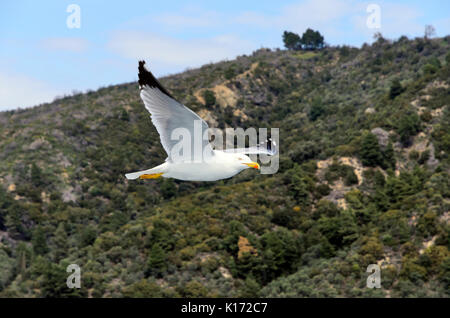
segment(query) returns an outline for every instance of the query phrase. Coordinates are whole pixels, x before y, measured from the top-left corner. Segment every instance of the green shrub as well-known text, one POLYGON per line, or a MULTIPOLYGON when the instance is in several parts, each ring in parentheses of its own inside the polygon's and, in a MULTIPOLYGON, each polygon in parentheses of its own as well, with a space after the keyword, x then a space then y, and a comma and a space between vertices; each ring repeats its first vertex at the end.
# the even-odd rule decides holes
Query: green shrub
POLYGON ((393 99, 399 95, 404 92, 405 89, 402 86, 399 80, 397 79, 395 79, 392 83, 390 89, 389 96, 392 100, 393 99))
POLYGON ((383 164, 383 155, 379 146, 377 137, 373 133, 368 132, 363 135, 362 140, 360 151, 360 155, 363 165, 375 167, 375 166, 383 164))
POLYGON ((325 113, 325 108, 320 98, 316 98, 318 99, 314 99, 311 105, 311 108, 309 113, 309 117, 311 121, 314 121, 325 113))
POLYGON ((154 244, 152 248, 151 249, 147 264, 146 275, 149 276, 151 275, 157 277, 162 277, 165 272, 166 272, 167 268, 167 260, 165 251, 163 250, 159 244, 154 244))
POLYGON ((203 93, 203 97, 205 101, 205 106, 209 107, 215 105, 216 101, 216 98, 214 92, 210 90, 205 90, 203 93))
POLYGON ((411 137, 417 134, 420 130, 421 129, 420 120, 419 116, 415 113, 410 113, 405 115, 400 118, 397 127, 397 131, 400 136, 400 140, 405 146, 409 146, 411 142, 411 137))
POLYGON ((154 282, 143 279, 127 287, 122 290, 122 295, 126 298, 148 298, 163 297, 163 293, 161 288, 154 282))

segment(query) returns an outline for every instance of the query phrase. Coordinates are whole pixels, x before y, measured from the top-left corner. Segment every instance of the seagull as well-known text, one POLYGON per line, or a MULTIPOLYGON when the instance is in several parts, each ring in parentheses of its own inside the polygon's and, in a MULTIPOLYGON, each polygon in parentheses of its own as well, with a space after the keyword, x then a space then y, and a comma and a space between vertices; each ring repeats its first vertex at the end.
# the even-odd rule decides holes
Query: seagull
POLYGON ((202 136, 207 136, 208 125, 204 120, 191 110, 179 102, 168 92, 145 66, 145 61, 139 61, 138 70, 140 96, 144 103, 145 107, 151 115, 151 119, 159 134, 161 143, 168 156, 164 163, 151 169, 125 174, 128 180, 141 179, 171 178, 188 181, 215 181, 232 177, 242 171, 249 168, 260 169, 260 165, 249 158, 246 154, 260 154, 273 155, 277 153, 276 143, 269 139, 255 147, 220 150, 214 150, 209 141, 202 138, 200 142, 194 138, 195 132, 200 131, 202 136), (189 152, 180 157, 175 150, 178 140, 172 140, 172 134, 177 128, 189 133, 192 139, 185 141, 194 149, 196 144, 201 147, 202 154, 201 159, 195 158, 195 153, 189 156, 189 152))

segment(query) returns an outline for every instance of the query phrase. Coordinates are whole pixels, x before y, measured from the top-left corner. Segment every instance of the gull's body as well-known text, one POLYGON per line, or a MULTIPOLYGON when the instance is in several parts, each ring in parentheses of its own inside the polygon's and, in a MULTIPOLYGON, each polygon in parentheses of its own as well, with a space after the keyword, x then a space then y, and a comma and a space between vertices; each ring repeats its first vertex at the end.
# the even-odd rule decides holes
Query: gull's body
POLYGON ((162 177, 190 181, 214 181, 229 178, 246 169, 251 168, 259 169, 259 163, 253 162, 246 154, 255 153, 274 155, 276 151, 274 143, 268 143, 267 148, 259 147, 240 149, 233 149, 229 151, 213 150, 208 140, 201 140, 202 155, 200 160, 193 155, 181 158, 171 153, 179 140, 172 140, 171 136, 174 130, 181 128, 191 133, 191 140, 187 140, 192 145, 198 141, 193 138, 198 128, 203 136, 208 127, 205 121, 185 106, 175 100, 170 94, 154 77, 144 66, 145 62, 141 61, 139 65, 139 76, 140 94, 145 106, 151 115, 152 121, 158 131, 163 147, 169 156, 164 163, 154 168, 137 172, 126 174, 127 179, 152 179, 162 177))
MULTIPOLYGON (((144 175, 153 175, 162 173, 161 177, 173 178, 188 181, 214 181, 229 178, 250 167, 240 162, 235 163, 236 154, 226 153, 219 150, 213 150, 214 154, 212 159, 207 162, 201 162, 197 163, 193 162, 173 162, 167 161, 155 168, 126 175, 130 180, 144 175)), ((250 161, 250 159, 246 156, 249 159, 245 161, 250 161)))

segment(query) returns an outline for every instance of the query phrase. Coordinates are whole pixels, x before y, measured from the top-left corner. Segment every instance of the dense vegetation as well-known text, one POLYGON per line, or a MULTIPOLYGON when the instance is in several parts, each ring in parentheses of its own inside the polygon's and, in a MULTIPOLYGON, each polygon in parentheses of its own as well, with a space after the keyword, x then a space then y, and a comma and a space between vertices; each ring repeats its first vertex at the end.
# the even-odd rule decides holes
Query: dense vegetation
POLYGON ((161 163, 165 158, 158 136, 140 99, 136 83, 123 84, 64 98, 30 109, 0 113, 0 297, 197 297, 201 296, 290 297, 333 296, 374 297, 449 296, 450 279, 449 228, 450 66, 450 37, 432 39, 403 37, 393 42, 379 37, 376 42, 359 49, 345 46, 324 48, 320 51, 271 50, 263 49, 237 59, 209 65, 162 79, 163 84, 180 100, 200 114, 214 127, 280 127, 280 171, 273 175, 260 175, 255 171, 246 171, 231 179, 212 183, 181 182, 169 179, 126 181, 123 173, 149 168, 161 163), (66 289, 66 265, 77 263, 82 269, 82 289, 66 289), (381 265, 382 289, 366 288, 367 266, 374 263, 381 265))
POLYGON ((315 31, 309 28, 302 34, 301 38, 298 34, 288 31, 284 31, 282 38, 285 47, 290 50, 315 50, 322 49, 325 45, 324 38, 319 31, 315 31))

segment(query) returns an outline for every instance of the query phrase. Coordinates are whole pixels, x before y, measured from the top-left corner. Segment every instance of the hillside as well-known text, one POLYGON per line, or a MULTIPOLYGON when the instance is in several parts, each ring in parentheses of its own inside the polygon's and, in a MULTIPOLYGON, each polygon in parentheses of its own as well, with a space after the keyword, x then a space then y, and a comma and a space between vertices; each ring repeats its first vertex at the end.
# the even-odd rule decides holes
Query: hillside
POLYGON ((275 175, 261 175, 252 169, 222 182, 183 182, 169 179, 126 181, 124 173, 154 167, 166 159, 158 135, 140 99, 137 83, 122 84, 64 98, 29 109, 0 113, 0 296, 5 297, 300 297, 448 297, 450 285, 449 222, 450 192, 449 182, 450 114, 450 36, 430 40, 401 38, 393 42, 382 38, 359 49, 345 46, 326 48, 320 51, 259 50, 248 56, 205 66, 161 79, 164 86, 179 100, 198 113, 213 127, 280 127, 280 170, 275 175), (70 290, 65 287, 67 264, 77 263, 82 268, 82 289, 70 290), (367 265, 377 262, 381 267, 382 289, 366 289, 367 265))

